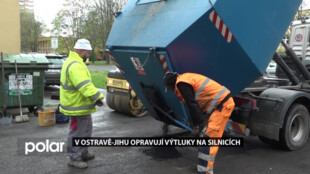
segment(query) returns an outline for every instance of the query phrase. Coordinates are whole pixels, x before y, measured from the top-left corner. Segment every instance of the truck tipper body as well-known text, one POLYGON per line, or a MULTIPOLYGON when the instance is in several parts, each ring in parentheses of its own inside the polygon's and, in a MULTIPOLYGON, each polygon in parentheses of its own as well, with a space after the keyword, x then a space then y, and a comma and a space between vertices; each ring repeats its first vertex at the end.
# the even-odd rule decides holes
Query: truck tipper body
MULTIPOLYGON (((230 89, 231 95, 235 96, 236 110, 227 126, 227 130, 245 134, 255 133, 264 139, 279 141, 288 110, 282 110, 272 111, 275 104, 270 102, 275 102, 278 108, 289 107, 293 103, 288 104, 282 100, 279 95, 286 92, 276 88, 267 95, 268 90, 264 91, 257 89, 251 91, 244 90, 256 79, 263 74, 300 4, 302 0, 278 0, 272 1, 262 0, 258 1, 236 0, 165 0, 129 0, 121 12, 115 13, 115 20, 107 41, 108 52, 112 59, 133 88, 151 116, 156 119, 191 131, 192 123, 187 108, 172 91, 167 90, 162 81, 165 73, 170 72, 184 73, 189 72, 202 74, 216 81, 230 89), (262 109, 268 108, 270 113, 262 114, 262 109), (274 98, 263 100, 274 94, 274 98), (281 118, 276 114, 283 114, 281 118)), ((291 90, 291 96, 297 95, 295 90, 291 90)))

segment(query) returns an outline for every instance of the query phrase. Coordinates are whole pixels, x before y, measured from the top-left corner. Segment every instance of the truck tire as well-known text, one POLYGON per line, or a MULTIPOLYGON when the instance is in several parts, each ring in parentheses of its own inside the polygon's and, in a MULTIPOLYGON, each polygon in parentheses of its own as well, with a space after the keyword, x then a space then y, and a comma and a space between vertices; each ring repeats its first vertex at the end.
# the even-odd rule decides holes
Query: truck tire
POLYGON ((288 111, 285 118, 284 122, 283 127, 280 132, 280 142, 282 146, 286 149, 291 151, 300 149, 304 146, 307 141, 309 134, 309 113, 307 109, 304 105, 300 104, 293 104, 288 111))

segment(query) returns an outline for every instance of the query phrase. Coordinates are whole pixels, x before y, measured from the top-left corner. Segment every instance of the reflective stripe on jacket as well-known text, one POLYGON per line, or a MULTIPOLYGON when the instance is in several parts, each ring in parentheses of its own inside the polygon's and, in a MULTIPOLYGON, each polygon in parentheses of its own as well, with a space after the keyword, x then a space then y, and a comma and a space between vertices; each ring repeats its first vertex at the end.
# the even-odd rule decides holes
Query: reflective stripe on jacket
POLYGON ((61 71, 61 75, 60 82, 61 82, 60 89, 60 112, 66 115, 71 116, 76 116, 87 115, 96 112, 95 103, 97 100, 103 98, 103 94, 101 94, 91 81, 91 76, 86 66, 83 62, 83 60, 78 54, 74 52, 70 52, 70 55, 64 63, 61 71))
POLYGON ((189 84, 193 87, 195 94, 195 98, 197 101, 202 112, 210 114, 220 103, 230 92, 228 89, 209 78, 205 76, 199 74, 191 73, 185 73, 178 76, 177 79, 175 88, 175 92, 179 98, 184 104, 186 102, 185 101, 177 87, 177 83, 183 82, 189 84))

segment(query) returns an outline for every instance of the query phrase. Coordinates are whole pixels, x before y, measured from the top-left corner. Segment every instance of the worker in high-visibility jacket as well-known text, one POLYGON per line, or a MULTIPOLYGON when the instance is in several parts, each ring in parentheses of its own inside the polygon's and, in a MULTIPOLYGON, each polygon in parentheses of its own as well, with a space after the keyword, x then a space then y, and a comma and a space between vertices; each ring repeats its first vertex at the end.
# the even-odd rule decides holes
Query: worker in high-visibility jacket
POLYGON ((103 104, 103 94, 99 92, 92 82, 90 73, 87 68, 84 62, 89 56, 91 52, 92 48, 89 41, 85 39, 79 39, 76 43, 74 47, 74 52, 70 52, 69 56, 64 63, 61 72, 60 99, 60 111, 65 115, 70 116, 71 120, 67 143, 68 154, 70 158, 68 165, 78 168, 87 168, 88 166, 86 161, 96 158, 93 154, 89 153, 87 147, 73 146, 72 138, 77 137, 91 137, 92 131, 92 121, 91 114, 97 111, 95 105, 102 106, 103 104))
MULTIPOLYGON (((186 73, 178 75, 177 73, 170 72, 166 73, 163 81, 167 88, 174 91, 182 102, 188 107, 193 123, 194 129, 198 130, 200 136, 212 138, 221 138, 223 134, 225 127, 234 108, 235 104, 233 100, 230 96, 230 90, 211 79, 205 76, 199 74, 193 73, 186 73), (203 114, 209 115, 210 117, 204 118, 203 114)), ((208 174, 213 174, 213 169, 215 157, 218 151, 219 147, 217 146, 205 146, 199 147, 198 162, 197 169, 199 173, 208 174)))

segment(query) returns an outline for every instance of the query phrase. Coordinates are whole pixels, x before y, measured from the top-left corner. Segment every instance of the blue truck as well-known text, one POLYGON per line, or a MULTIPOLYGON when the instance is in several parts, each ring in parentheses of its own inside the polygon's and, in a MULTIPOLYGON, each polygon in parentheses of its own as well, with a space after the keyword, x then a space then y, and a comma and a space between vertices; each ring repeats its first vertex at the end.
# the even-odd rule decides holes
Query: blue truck
POLYGON ((270 144, 279 144, 289 150, 296 150, 302 148, 305 144, 309 135, 309 116, 310 104, 309 85, 310 75, 306 68, 301 62, 295 52, 282 42, 287 51, 286 57, 275 52, 283 36, 301 3, 301 0, 277 0, 271 1, 263 0, 248 1, 244 0, 134 0, 129 0, 123 9, 115 14, 114 23, 107 41, 108 53, 136 93, 151 116, 160 121, 192 131, 192 122, 187 108, 172 91, 167 91, 162 81, 165 72, 176 72, 180 73, 191 72, 205 75, 215 80, 230 89, 236 103, 236 107, 226 127, 226 131, 249 135, 258 135, 263 142, 270 144), (259 83, 256 79, 264 74, 267 66, 273 57, 279 66, 281 74, 286 74, 286 78, 263 79, 259 83), (300 72, 301 76, 295 74, 295 70, 300 72), (290 64, 296 64, 295 69, 290 64))

